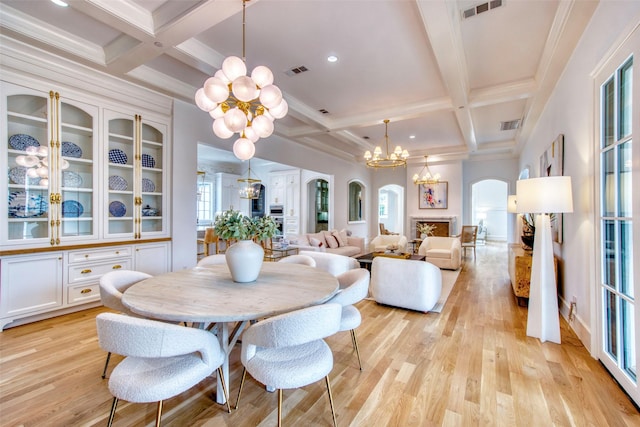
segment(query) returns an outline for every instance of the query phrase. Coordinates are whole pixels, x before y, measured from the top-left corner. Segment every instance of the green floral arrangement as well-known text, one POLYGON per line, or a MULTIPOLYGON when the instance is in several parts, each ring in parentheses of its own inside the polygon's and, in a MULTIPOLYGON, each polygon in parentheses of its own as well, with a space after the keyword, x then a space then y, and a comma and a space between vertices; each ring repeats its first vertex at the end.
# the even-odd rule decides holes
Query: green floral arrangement
POLYGON ((262 241, 272 237, 277 234, 277 227, 273 218, 268 216, 255 218, 252 219, 238 211, 234 210, 228 210, 215 217, 214 224, 215 233, 221 238, 227 240, 231 239, 240 240, 248 240, 253 239, 257 241, 262 241))
POLYGON ((262 217, 257 217, 252 220, 254 227, 255 232, 254 237, 258 242, 263 241, 272 237, 276 235, 278 231, 276 221, 270 216, 264 216, 262 217))

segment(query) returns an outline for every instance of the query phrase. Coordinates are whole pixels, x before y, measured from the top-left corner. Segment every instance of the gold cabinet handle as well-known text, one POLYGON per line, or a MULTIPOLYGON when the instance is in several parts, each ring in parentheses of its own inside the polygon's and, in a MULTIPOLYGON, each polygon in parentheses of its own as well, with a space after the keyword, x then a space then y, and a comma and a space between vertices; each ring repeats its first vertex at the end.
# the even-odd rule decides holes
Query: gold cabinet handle
POLYGON ((82 270, 81 273, 82 274, 87 274, 92 272, 92 270, 90 269, 84 269, 86 270, 82 270))
POLYGON ((123 267, 120 265, 115 265, 111 268, 115 270, 117 269, 121 269, 123 267))
POLYGON ((93 292, 91 291, 93 290, 89 288, 85 288, 80 291, 81 294, 85 294, 93 292))

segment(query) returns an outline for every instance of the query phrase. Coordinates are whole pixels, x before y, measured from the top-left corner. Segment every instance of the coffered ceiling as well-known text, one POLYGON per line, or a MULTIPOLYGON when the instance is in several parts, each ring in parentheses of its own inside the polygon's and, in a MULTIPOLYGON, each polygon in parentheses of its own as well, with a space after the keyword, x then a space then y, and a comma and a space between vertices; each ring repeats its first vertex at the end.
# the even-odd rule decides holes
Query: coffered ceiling
MULTIPOLYGON (((421 161, 424 154, 452 158, 514 156, 525 143, 569 57, 592 14, 595 2, 584 0, 498 0, 490 2, 459 0, 253 0, 246 5, 246 61, 249 69, 261 64, 271 68, 289 106, 288 116, 276 122, 276 134, 295 142, 362 163, 362 152, 384 141, 383 119, 390 119, 389 130, 390 143, 408 148, 413 162, 421 161), (501 122, 521 121, 515 129, 501 130, 501 122), (327 62, 328 55, 336 55, 338 62, 327 62), (303 67, 308 71, 297 73, 290 71, 303 67)), ((47 0, 2 0, 0 7, 0 28, 3 34, 190 103, 196 90, 219 68, 226 55, 242 56, 242 2, 238 0, 67 0, 69 7, 62 8, 47 0)), ((202 120, 211 120, 203 111, 202 120)))

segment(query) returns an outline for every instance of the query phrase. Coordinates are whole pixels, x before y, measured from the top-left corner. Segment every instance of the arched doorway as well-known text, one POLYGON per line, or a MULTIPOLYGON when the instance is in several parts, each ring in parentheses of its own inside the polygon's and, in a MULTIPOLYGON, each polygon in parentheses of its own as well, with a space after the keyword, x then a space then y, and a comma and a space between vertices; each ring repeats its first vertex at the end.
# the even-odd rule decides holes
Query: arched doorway
POLYGON ((473 183, 471 194, 471 221, 473 225, 479 225, 477 243, 482 245, 486 240, 507 241, 508 236, 507 213, 508 186, 506 182, 494 179, 487 179, 473 183))
POLYGON ((404 234, 404 188, 398 185, 391 184, 381 187, 378 191, 378 222, 384 224, 385 228, 390 231, 404 234))
POLYGON ((324 179, 313 179, 307 183, 308 205, 307 232, 314 233, 329 229, 329 182, 324 179))

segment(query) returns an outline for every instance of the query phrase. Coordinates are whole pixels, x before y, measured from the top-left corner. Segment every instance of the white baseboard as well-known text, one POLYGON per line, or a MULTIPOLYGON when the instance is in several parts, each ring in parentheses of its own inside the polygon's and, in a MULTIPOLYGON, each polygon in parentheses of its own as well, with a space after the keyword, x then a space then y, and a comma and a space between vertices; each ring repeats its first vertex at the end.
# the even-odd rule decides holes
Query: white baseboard
MULTIPOLYGON (((578 337, 587 350, 588 352, 591 348, 591 333, 588 325, 584 323, 581 317, 576 313, 572 321, 569 319, 570 307, 570 303, 561 297, 560 312, 562 316, 566 321, 570 327, 578 337)), ((591 357, 595 357, 593 353, 591 357)))

